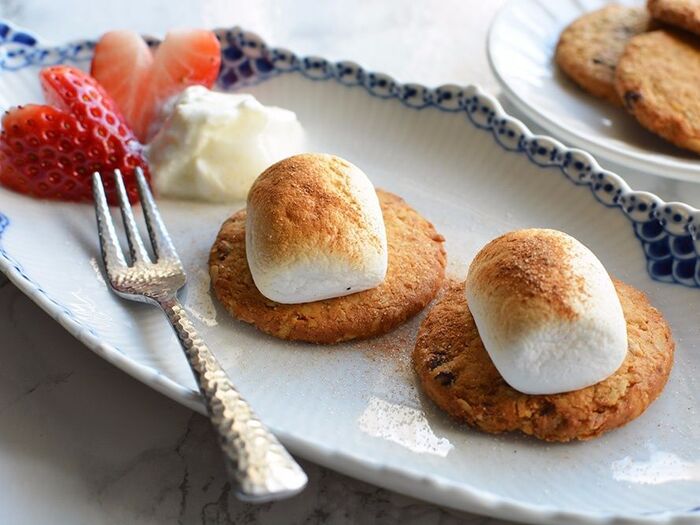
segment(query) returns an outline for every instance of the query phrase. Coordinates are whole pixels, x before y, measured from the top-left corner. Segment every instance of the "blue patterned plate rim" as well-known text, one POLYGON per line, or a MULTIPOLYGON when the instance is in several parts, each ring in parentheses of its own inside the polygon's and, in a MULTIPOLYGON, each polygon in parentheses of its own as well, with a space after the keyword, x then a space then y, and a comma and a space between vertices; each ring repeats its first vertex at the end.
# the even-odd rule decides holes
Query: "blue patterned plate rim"
MULTIPOLYGON (((256 34, 237 28, 216 30, 222 45, 222 68, 217 82, 223 88, 235 88, 258 83, 275 75, 297 73, 313 80, 334 81, 350 87, 361 87, 374 97, 399 100, 404 106, 417 110, 430 108, 450 112, 463 112, 475 126, 491 133, 495 141, 507 151, 524 154, 537 166, 558 168, 574 184, 588 186, 598 201, 606 206, 620 209, 633 224, 635 234, 641 242, 649 273, 656 281, 673 282, 692 287, 700 287, 700 263, 697 225, 700 221, 700 210, 681 202, 666 202, 653 193, 633 190, 621 177, 601 167, 591 154, 577 148, 568 148, 552 137, 534 134, 519 120, 506 114, 499 102, 476 86, 445 85, 431 88, 415 83, 402 84, 385 74, 367 71, 352 61, 333 62, 314 56, 300 57, 286 49, 270 47, 256 34)), ((58 46, 44 45, 35 35, 0 20, 0 72, 14 71, 32 65, 48 65, 67 61, 78 62, 90 60, 95 43, 86 39, 58 46)), ((146 37, 151 45, 157 45, 158 39, 146 37)))

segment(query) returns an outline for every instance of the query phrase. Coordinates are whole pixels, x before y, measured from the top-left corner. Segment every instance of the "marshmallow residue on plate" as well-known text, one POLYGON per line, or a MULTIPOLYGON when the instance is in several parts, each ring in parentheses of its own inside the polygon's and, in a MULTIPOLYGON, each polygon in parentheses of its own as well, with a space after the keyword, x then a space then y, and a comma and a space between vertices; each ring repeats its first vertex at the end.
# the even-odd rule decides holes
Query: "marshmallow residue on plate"
POLYGON ((256 287, 267 298, 280 303, 303 303, 348 295, 375 287, 382 283, 386 275, 388 263, 387 239, 383 217, 376 191, 367 176, 356 166, 336 156, 320 154, 305 154, 291 157, 272 165, 256 180, 248 195, 246 227, 246 252, 248 264, 256 287))
POLYGON ((466 285, 467 300, 485 348, 499 372, 510 386, 526 394, 551 394, 577 390, 604 380, 615 372, 624 361, 627 351, 626 321, 613 283, 603 265, 589 249, 572 237, 559 231, 543 229, 528 229, 508 233, 490 242, 477 255, 470 267, 466 285))
POLYGON ((160 194, 166 196, 215 202, 224 202, 244 199, 255 178, 266 168, 279 160, 304 150, 304 132, 294 112, 285 109, 263 105, 251 95, 214 92, 200 86, 191 86, 169 102, 163 112, 163 124, 146 150, 156 186, 160 194))

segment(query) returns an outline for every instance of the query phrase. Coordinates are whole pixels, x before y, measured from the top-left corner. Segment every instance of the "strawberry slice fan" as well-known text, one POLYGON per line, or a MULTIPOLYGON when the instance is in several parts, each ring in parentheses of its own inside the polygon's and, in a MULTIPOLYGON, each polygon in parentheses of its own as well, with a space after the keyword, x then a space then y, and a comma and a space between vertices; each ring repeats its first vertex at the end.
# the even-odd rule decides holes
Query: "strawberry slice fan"
MULTIPOLYGON (((45 199, 76 201, 92 201, 91 176, 93 172, 111 173, 115 168, 122 171, 130 202, 138 201, 134 169, 141 166, 150 183, 148 166, 142 152, 142 146, 120 113, 115 102, 98 82, 88 74, 70 66, 53 66, 42 70, 40 74, 41 85, 48 105, 31 104, 10 109, 3 117, 0 139, 0 183, 18 192, 45 199)), ((105 177, 106 194, 111 205, 118 202, 112 177, 105 177)))
MULTIPOLYGON (((105 34, 97 44, 91 67, 91 76, 75 68, 61 65, 43 69, 40 74, 41 85, 48 105, 31 104, 10 109, 3 117, 0 141, 0 184, 18 192, 45 199, 80 201, 92 201, 91 176, 93 172, 111 173, 116 169, 121 170, 130 202, 138 201, 134 169, 141 166, 150 184, 150 176, 142 145, 151 137, 156 118, 164 102, 191 85, 202 85, 210 89, 216 80, 221 62, 219 41, 213 32, 204 30, 171 31, 153 52, 139 34, 129 31, 114 31, 105 34)), ((105 177, 104 184, 109 204, 118 204, 113 178, 105 177)))

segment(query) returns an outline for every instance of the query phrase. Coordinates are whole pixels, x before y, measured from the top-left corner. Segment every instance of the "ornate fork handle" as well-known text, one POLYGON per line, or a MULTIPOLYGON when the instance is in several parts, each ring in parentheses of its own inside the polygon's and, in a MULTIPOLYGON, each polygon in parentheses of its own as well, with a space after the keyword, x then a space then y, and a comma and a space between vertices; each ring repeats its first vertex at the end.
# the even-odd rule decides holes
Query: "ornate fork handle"
POLYGON ((212 422, 219 436, 229 472, 238 482, 239 498, 258 502, 282 497, 286 495, 291 496, 302 490, 308 480, 305 473, 274 436, 256 416, 249 405, 236 389, 217 360, 199 336, 181 304, 175 297, 159 303, 171 322, 190 364, 204 399, 212 422))

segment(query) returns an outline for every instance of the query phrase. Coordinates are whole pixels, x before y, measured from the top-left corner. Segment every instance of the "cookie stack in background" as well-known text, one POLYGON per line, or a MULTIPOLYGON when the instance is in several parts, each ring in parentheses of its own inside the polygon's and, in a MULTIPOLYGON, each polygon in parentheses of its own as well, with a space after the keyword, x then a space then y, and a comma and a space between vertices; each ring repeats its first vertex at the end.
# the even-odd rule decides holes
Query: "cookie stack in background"
POLYGON ((644 127, 677 146, 700 153, 700 35, 700 0, 649 0, 646 8, 611 5, 578 18, 561 33, 556 50, 556 62, 564 73, 590 94, 626 108, 644 127))

